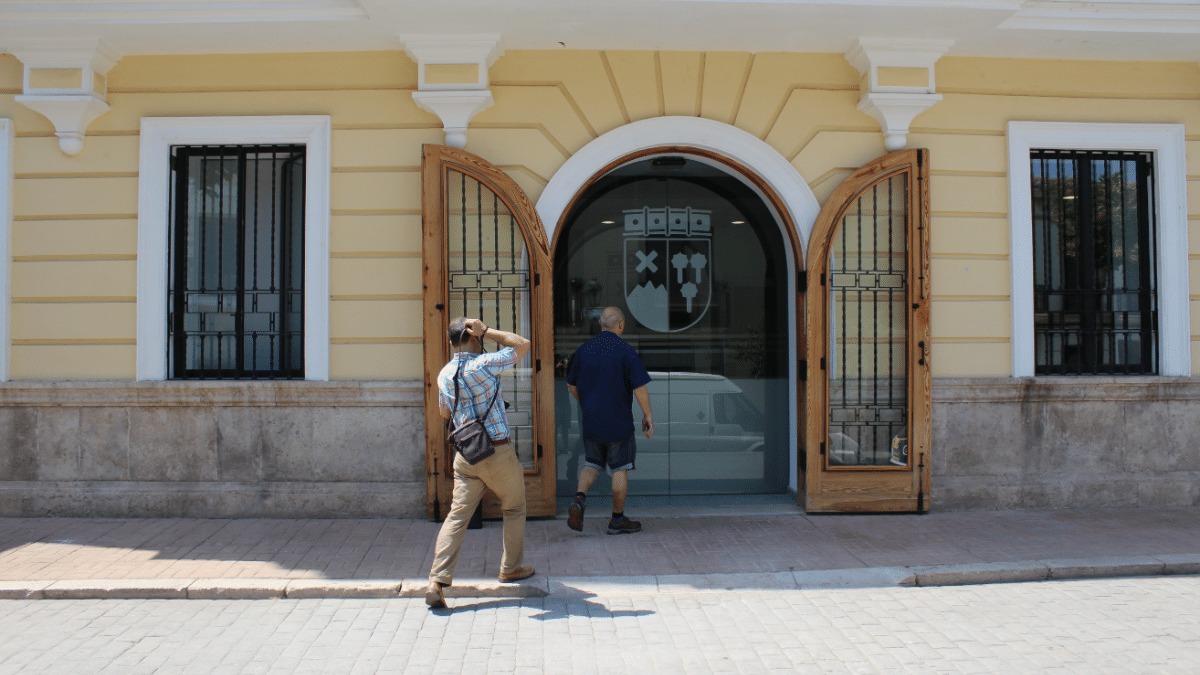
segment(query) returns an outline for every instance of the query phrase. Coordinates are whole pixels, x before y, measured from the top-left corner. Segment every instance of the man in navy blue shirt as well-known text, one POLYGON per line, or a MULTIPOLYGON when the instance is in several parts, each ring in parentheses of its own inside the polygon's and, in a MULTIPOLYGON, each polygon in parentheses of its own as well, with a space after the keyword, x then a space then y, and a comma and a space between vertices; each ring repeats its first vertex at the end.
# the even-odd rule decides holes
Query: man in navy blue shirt
POLYGON ((636 398, 643 412, 642 430, 646 438, 652 437, 654 429, 647 384, 652 381, 636 351, 620 337, 625 329, 625 317, 619 308, 607 306, 600 317, 601 332, 576 350, 568 368, 567 381, 570 392, 580 402, 586 463, 580 473, 577 493, 569 511, 568 525, 572 530, 581 531, 587 491, 605 465, 612 470, 613 513, 607 529, 608 534, 640 532, 641 524, 626 517, 623 512, 628 486, 627 472, 635 468, 636 443, 631 400, 636 398))

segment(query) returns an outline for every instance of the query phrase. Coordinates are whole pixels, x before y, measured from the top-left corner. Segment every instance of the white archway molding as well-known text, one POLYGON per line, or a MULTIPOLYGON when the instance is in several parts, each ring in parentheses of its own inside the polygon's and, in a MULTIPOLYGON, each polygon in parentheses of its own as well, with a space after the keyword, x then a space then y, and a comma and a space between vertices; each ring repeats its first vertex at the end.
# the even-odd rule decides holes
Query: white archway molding
POLYGON ((810 188, 793 166, 776 150, 760 139, 734 126, 703 118, 674 116, 647 119, 622 126, 595 139, 569 158, 554 175, 535 206, 547 232, 547 241, 553 241, 554 232, 566 209, 579 190, 602 169, 622 157, 644 150, 659 147, 681 147, 707 151, 727 158, 752 171, 772 189, 782 202, 797 230, 803 255, 808 250, 808 241, 820 207, 810 188))

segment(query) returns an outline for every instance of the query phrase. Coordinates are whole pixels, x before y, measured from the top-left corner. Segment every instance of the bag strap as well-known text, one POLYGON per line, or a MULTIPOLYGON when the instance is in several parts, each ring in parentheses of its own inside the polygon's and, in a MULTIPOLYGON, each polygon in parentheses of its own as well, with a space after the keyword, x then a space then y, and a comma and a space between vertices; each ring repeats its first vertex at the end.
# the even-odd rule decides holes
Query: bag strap
MULTIPOLYGON (((458 381, 462 369, 463 361, 460 359, 458 368, 453 379, 455 388, 455 398, 453 406, 452 404, 450 423, 453 424, 453 416, 458 404, 460 391, 458 381)), ((497 386, 492 398, 484 412, 477 419, 482 423, 486 418, 494 404, 499 392, 499 386, 497 386)))

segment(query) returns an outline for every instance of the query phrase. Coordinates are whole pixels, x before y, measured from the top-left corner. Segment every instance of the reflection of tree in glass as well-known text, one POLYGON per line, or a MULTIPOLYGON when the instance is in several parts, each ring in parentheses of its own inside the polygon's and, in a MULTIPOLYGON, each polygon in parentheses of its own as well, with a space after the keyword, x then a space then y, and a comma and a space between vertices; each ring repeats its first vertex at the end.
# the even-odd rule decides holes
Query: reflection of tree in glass
POLYGON ((762 328, 750 326, 745 329, 748 337, 732 342, 732 349, 735 360, 743 363, 747 366, 749 371, 747 377, 752 378, 767 377, 767 351, 765 341, 766 334, 762 328))

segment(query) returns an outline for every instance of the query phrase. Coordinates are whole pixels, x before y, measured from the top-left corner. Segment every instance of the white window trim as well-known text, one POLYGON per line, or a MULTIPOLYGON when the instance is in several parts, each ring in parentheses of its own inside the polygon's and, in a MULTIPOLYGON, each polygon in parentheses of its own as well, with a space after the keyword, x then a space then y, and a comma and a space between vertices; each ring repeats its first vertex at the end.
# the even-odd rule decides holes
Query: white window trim
POLYGON ((0 382, 8 382, 11 376, 10 368, 11 360, 11 284, 12 238, 12 198, 14 125, 11 119, 0 119, 0 382))
POLYGON ((330 340, 329 317, 331 126, 330 116, 258 116, 240 117, 143 118, 141 125, 139 177, 137 285, 137 380, 166 380, 168 372, 168 345, 167 341, 169 240, 170 147, 177 145, 231 145, 296 143, 306 145, 304 357, 305 380, 328 381, 330 340))
POLYGON ((1159 311, 1159 374, 1167 376, 1191 376, 1191 346, 1189 304, 1185 136, 1184 125, 1041 122, 1009 122, 1007 130, 1009 158, 1011 246, 1012 368, 1014 377, 1032 377, 1035 373, 1035 346, 1033 284, 1034 279, 1030 163, 1030 149, 1105 150, 1149 151, 1154 153, 1157 257, 1157 287, 1159 311))

